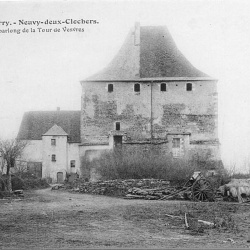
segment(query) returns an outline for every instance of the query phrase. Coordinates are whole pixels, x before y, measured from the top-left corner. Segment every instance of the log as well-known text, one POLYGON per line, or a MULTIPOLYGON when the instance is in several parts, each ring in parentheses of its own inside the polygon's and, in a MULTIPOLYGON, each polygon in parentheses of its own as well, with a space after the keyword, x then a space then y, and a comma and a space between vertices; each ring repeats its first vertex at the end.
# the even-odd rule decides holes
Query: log
POLYGON ((202 220, 198 220, 198 222, 202 223, 209 226, 214 226, 215 224, 214 223, 202 220))
POLYGON ((127 194, 124 198, 127 199, 144 199, 145 197, 146 196, 138 195, 127 194))
POLYGON ((186 212, 184 217, 185 223, 185 225, 188 230, 189 228, 189 226, 187 221, 187 217, 186 212))
POLYGON ((157 200, 160 198, 158 196, 148 195, 147 196, 146 194, 145 199, 152 200, 157 200))
POLYGON ((190 188, 189 186, 188 188, 186 187, 184 188, 182 188, 182 189, 175 192, 169 195, 165 196, 162 197, 161 200, 165 200, 171 198, 176 195, 182 192, 188 191, 190 188))
MULTIPOLYGON (((198 220, 198 222, 202 223, 209 226, 214 226, 215 224, 211 222, 202 220, 198 220)), ((171 218, 182 219, 182 217, 180 216, 176 216, 168 214, 166 214, 164 215, 171 218)), ((186 213, 185 214, 185 224, 188 229, 189 227, 189 225, 188 225, 186 213)))
POLYGON ((169 214, 165 214, 167 217, 174 218, 182 219, 182 217, 178 216, 171 215, 169 214))

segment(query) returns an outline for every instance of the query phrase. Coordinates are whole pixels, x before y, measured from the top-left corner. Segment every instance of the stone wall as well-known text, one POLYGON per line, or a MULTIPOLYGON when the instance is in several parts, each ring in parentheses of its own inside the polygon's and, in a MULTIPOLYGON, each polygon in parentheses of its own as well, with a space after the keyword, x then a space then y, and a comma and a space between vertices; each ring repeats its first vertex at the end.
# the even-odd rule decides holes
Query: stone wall
POLYGON ((115 129, 115 122, 120 122, 120 134, 123 135, 123 142, 128 143, 158 140, 163 140, 170 141, 174 134, 178 135, 189 134, 188 143, 200 144, 204 141, 209 142, 213 144, 218 142, 217 121, 217 98, 216 81, 210 80, 192 81, 193 87, 192 91, 186 91, 186 84, 191 81, 166 81, 166 91, 161 91, 160 86, 161 82, 140 82, 140 92, 134 92, 134 82, 82 82, 83 91, 82 100, 81 137, 83 145, 88 144, 104 145, 109 143, 110 135, 117 132, 115 129), (113 84, 113 92, 108 92, 108 84, 113 84))

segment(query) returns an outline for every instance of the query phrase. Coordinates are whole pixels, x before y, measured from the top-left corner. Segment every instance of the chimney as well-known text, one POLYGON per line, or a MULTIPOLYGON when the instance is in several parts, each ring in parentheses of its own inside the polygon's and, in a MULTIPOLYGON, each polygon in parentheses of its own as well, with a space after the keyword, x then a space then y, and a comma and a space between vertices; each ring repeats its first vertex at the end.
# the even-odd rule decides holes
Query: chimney
POLYGON ((57 111, 60 111, 60 107, 57 107, 57 111))
POLYGON ((140 45, 140 23, 138 22, 135 23, 134 39, 134 45, 136 46, 140 45))

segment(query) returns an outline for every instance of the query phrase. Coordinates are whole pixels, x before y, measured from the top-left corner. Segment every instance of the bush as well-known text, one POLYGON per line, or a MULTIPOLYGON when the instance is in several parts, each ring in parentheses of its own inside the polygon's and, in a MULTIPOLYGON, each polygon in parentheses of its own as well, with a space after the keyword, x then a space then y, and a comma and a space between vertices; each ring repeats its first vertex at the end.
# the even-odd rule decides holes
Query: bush
MULTIPOLYGON (((13 175, 11 176, 12 190, 27 189, 34 189, 45 188, 50 187, 50 186, 46 180, 47 179, 42 179, 38 178, 32 174, 27 172, 22 174, 18 176, 17 175, 13 175)), ((2 179, 0 179, 0 188, 5 186, 6 188, 7 184, 7 176, 3 174, 2 179)))
POLYGON ((24 189, 25 184, 24 181, 25 180, 23 180, 17 176, 12 176, 11 180, 12 186, 12 190, 15 190, 24 189))
POLYGON ((24 189, 35 189, 46 188, 50 186, 47 182, 46 179, 30 178, 31 179, 26 178, 28 179, 24 179, 24 189))
POLYGON ((23 189, 34 189, 45 188, 49 187, 49 185, 46 179, 41 179, 35 176, 33 173, 29 172, 26 171, 26 172, 23 171, 18 174, 18 177, 22 179, 24 184, 23 187, 23 189))
MULTIPOLYGON (((24 182, 20 177, 13 175, 11 177, 12 190, 15 190, 24 189, 24 182)), ((7 177, 8 179, 7 175, 3 175, 2 178, 3 182, 4 180, 5 186, 6 188, 7 186, 7 177)))
POLYGON ((89 169, 96 169, 97 173, 101 175, 102 179, 108 180, 117 179, 141 179, 148 178, 161 179, 165 179, 170 180, 178 184, 182 184, 192 175, 195 170, 195 166, 194 168, 187 159, 173 159, 171 156, 158 154, 153 151, 143 151, 128 149, 121 151, 107 151, 103 152, 99 158, 91 161, 85 160, 84 167, 89 169))

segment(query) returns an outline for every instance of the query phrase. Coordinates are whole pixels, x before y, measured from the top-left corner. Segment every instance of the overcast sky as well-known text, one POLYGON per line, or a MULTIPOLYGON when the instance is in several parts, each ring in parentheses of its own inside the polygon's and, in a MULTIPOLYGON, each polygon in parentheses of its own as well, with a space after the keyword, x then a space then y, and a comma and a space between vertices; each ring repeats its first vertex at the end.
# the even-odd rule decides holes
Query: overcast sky
POLYGON ((250 54, 250 1, 197 1, 134 1, 90 1, 20 2, 0 2, 0 21, 7 21, 18 23, 7 27, 0 24, 0 138, 15 137, 19 128, 23 113, 27 111, 38 110, 55 110, 57 106, 64 110, 80 110, 81 87, 79 81, 102 69, 116 54, 129 30, 137 20, 143 25, 166 25, 170 31, 178 47, 193 65, 209 75, 218 79, 219 107, 219 134, 224 164, 232 166, 235 162, 238 170, 246 170, 250 155, 250 54), (51 20, 80 19, 98 20, 99 24, 68 25, 69 28, 80 27, 84 28, 85 32, 62 32, 63 24, 48 26, 43 25, 37 27, 50 28, 62 28, 60 33, 40 33, 34 25, 18 25, 19 20, 30 21, 43 21, 47 19, 51 20), (22 28, 36 28, 35 33, 5 34, 1 30, 22 28))

